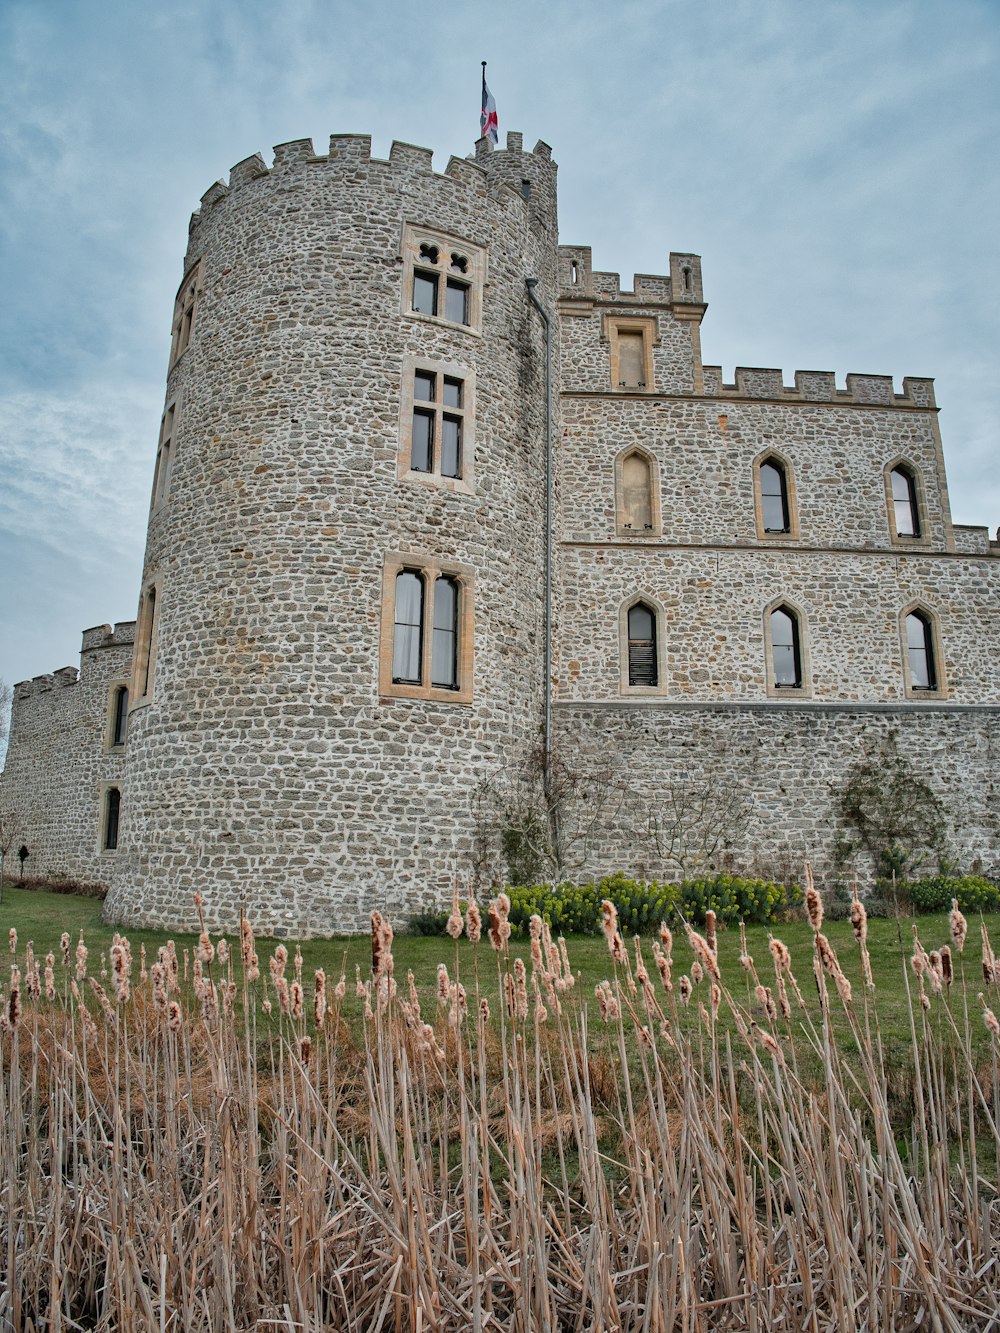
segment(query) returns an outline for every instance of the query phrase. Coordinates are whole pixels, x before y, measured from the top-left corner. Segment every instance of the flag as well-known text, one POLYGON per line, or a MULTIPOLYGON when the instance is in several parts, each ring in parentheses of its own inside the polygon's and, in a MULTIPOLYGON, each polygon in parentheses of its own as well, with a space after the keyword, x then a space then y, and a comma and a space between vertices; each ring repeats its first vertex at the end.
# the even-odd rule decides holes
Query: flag
POLYGON ((498 120, 495 100, 487 86, 485 76, 485 61, 483 67, 481 126, 481 137, 489 137, 495 146, 498 142, 498 120))

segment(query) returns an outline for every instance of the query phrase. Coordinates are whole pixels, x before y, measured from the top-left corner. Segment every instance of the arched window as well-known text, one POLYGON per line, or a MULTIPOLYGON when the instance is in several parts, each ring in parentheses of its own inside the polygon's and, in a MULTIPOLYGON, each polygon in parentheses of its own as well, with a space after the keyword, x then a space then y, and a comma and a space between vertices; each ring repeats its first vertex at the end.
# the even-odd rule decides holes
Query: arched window
POLYGON ((912 471, 904 466, 896 466, 890 473, 891 496, 894 533, 897 538, 914 538, 921 536, 921 528, 916 480, 912 471))
POLYGON ((422 684, 422 657, 424 581, 420 575, 410 570, 404 570, 397 574, 395 582, 395 605, 392 678, 394 683, 422 684))
POLYGON ((787 478, 784 466, 775 457, 770 457, 760 464, 758 474, 762 526, 765 533, 788 534, 791 529, 787 478))
POLYGON ((440 576, 435 580, 434 589, 431 676, 431 683, 435 688, 458 689, 458 653, 459 587, 457 581, 447 576, 440 576))
POLYGON ((124 746, 126 738, 128 711, 128 687, 121 685, 114 690, 112 706, 111 746, 124 746))
POLYGON ((628 650, 628 682, 629 686, 654 687, 658 686, 658 668, 656 644, 656 614, 647 604, 640 602, 629 608, 627 616, 628 650))
POLYGON ((935 659, 933 627, 930 617, 919 611, 913 611, 905 617, 906 645, 910 690, 935 691, 938 687, 938 676, 935 659))
POLYGON ((117 849, 119 832, 121 793, 118 787, 109 787, 105 794, 104 829, 103 844, 104 850, 112 851, 117 849))
POLYGON ((770 642, 773 686, 778 689, 801 689, 803 684, 802 659, 798 617, 788 606, 780 606, 770 613, 770 642))

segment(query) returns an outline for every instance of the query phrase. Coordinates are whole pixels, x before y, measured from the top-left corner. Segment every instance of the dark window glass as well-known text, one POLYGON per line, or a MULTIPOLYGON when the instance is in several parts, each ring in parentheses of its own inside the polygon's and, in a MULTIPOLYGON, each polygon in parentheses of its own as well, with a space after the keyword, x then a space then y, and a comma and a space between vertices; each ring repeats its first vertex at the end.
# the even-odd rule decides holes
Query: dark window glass
POLYGON ((112 787, 107 790, 106 797, 104 846, 106 850, 116 850, 118 842, 121 794, 119 789, 112 787))
POLYGON ((915 482, 913 477, 905 469, 894 469, 891 474, 895 529, 897 536, 906 536, 919 537, 920 529, 915 482))
POLYGON ((797 618, 790 612, 781 607, 771 614, 771 640, 773 676, 775 686, 783 688, 800 688, 802 684, 799 633, 797 618))
POLYGON ((467 258, 456 253, 452 253, 450 257, 451 261, 450 267, 454 271, 465 273, 467 272, 468 264, 467 258))
POLYGON ((468 308, 469 302, 469 287, 465 284, 450 279, 447 281, 445 317, 454 323, 469 324, 468 308))
POLYGON ((657 686, 658 676, 655 634, 655 614, 647 605, 639 603, 628 610, 628 661, 630 686, 657 686))
POLYGON ((789 514, 786 479, 784 469, 771 460, 760 465, 759 478, 763 525, 766 532, 786 533, 790 531, 789 514))
POLYGON ((435 385, 436 377, 432 372, 416 371, 414 378, 414 398, 421 401, 435 401, 435 385))
POLYGON ((114 698, 114 713, 112 731, 112 744, 116 746, 123 745, 126 739, 128 704, 128 689, 123 686, 116 690, 114 698))
POLYGON ((419 254, 421 260, 436 266, 439 259, 439 251, 437 247, 428 243, 421 243, 419 254))
POLYGON ((906 619, 907 648, 911 688, 917 690, 933 690, 937 688, 931 623, 920 613, 911 613, 906 619))
POLYGON ((413 311, 429 315, 437 315, 437 298, 438 284, 435 276, 415 271, 413 281, 413 311))
POLYGON ((445 415, 442 422, 441 461, 441 475, 458 479, 461 475, 461 423, 460 419, 445 415))
POLYGON ((395 578, 395 615, 393 649, 393 680, 397 682, 419 684, 422 680, 421 648, 423 616, 423 579, 411 571, 402 571, 395 578))
POLYGON ((462 408, 462 395, 463 385, 461 380, 445 377, 444 380, 444 392, 443 401, 445 406, 449 407, 458 408, 462 408))
POLYGON ((433 455, 434 414, 415 408, 413 416, 410 465, 412 470, 427 472, 432 471, 433 455))
POLYGON ((446 577, 440 577, 435 581, 432 647, 431 682, 433 686, 452 689, 457 689, 458 589, 457 581, 446 577))

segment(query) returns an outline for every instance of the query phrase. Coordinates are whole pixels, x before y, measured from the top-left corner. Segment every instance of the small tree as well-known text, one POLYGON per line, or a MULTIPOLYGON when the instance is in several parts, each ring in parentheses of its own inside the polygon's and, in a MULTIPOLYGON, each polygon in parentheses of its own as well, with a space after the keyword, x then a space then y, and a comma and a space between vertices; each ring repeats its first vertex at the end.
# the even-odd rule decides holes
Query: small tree
POLYGON ((0 806, 0 900, 2 900, 2 894, 6 860, 11 848, 21 835, 23 823, 18 812, 8 807, 0 806))
POLYGON ((928 783, 898 751, 895 734, 890 734, 882 744, 872 749, 849 772, 841 788, 835 794, 842 831, 836 851, 842 864, 861 851, 869 858, 879 887, 888 892, 901 887, 928 855, 943 856, 948 821, 944 805, 928 783))
POLYGON ((518 884, 555 882, 584 865, 596 834, 615 819, 625 798, 625 788, 613 764, 571 767, 552 755, 546 772, 544 753, 538 748, 523 761, 504 765, 478 785, 473 800, 476 828, 474 875, 477 883, 486 884, 503 880, 518 884))
POLYGON ((754 813, 754 794, 748 785, 736 785, 718 772, 705 772, 696 777, 679 779, 664 783, 653 797, 646 801, 648 837, 660 861, 683 876, 699 870, 718 870, 719 855, 745 838, 754 813))

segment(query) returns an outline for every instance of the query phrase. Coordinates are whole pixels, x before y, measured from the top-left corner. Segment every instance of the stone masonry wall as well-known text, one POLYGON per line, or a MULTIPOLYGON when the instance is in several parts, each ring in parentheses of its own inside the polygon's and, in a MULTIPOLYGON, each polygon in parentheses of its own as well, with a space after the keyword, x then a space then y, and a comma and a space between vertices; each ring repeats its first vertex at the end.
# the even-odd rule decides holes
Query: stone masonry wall
POLYGON ((723 863, 741 871, 797 878, 808 858, 823 877, 833 870, 836 792, 857 759, 893 742, 944 799, 954 860, 1000 875, 1000 616, 1000 545, 986 529, 952 526, 932 381, 849 374, 840 389, 832 372, 737 367, 731 384, 701 358, 702 278, 699 256, 673 253, 663 275, 593 272, 589 247, 558 244, 555 167, 548 147, 510 133, 501 152, 486 143, 435 173, 429 150, 398 142, 381 162, 365 136, 335 134, 323 155, 308 140, 277 146, 272 166, 255 154, 210 188, 191 222, 148 532, 126 758, 108 749, 108 701, 132 662, 133 625, 86 631, 79 675, 69 668, 18 686, 0 806, 22 811, 31 872, 111 882, 106 914, 114 921, 192 929, 194 891, 202 891, 210 924, 231 930, 242 907, 261 931, 301 935, 362 928, 376 906, 398 919, 442 901, 473 866, 473 797, 482 781, 538 752, 544 710, 545 338, 524 282, 530 277, 553 326, 555 525, 553 703, 556 756, 570 768, 592 773, 593 828, 576 828, 574 875, 675 873, 650 835, 650 813, 666 791, 690 786, 751 794, 750 825, 721 849, 723 863), (460 689, 411 689, 391 680, 392 592, 398 568, 454 577, 461 588, 460 689), (406 465, 416 365, 464 381, 466 463, 460 479, 418 474, 406 465), (481 318, 467 326, 414 313, 407 277, 421 231, 482 273, 481 318), (800 618, 803 686, 778 691, 767 676, 768 611, 781 600, 800 618), (624 528, 615 472, 637 447, 655 470, 656 522, 636 533, 624 528), (654 687, 628 686, 625 609, 640 598, 656 611, 659 679, 654 687), (904 614, 917 604, 934 620, 939 689, 906 694, 904 614), (766 534, 758 524, 754 472, 766 453, 780 458, 790 483, 791 532, 766 534), (920 537, 894 535, 886 474, 902 463, 916 476, 920 537), (620 330, 649 334, 648 392, 611 382, 620 330), (100 851, 102 791, 125 778, 119 851, 100 851), (141 629, 155 591, 153 633, 141 629))
MULTIPOLYGON (((108 784, 122 785, 125 767, 124 747, 110 747, 110 711, 115 686, 128 683, 134 634, 133 621, 84 630, 79 672, 70 667, 15 685, 7 758, 0 782, 0 809, 16 813, 19 830, 11 854, 23 843, 30 850, 24 874, 35 877, 66 877, 90 883, 108 884, 117 853, 104 851, 100 845, 103 793, 108 784)), ((17 866, 16 859, 6 867, 9 875, 17 866)))
POLYGON ((396 143, 387 162, 372 159, 368 139, 336 135, 322 158, 308 142, 279 146, 270 170, 258 157, 234 167, 228 187, 212 187, 193 223, 187 268, 200 260, 202 289, 190 344, 169 373, 167 403, 177 402, 169 499, 150 517, 144 581, 155 581, 159 624, 151 703, 133 707, 123 858, 106 910, 117 919, 191 924, 191 895, 201 889, 211 921, 231 925, 244 904, 260 929, 303 932, 359 929, 376 906, 399 917, 447 893, 454 874, 466 868, 473 844, 471 793, 501 756, 536 745, 541 720, 544 367, 542 323, 527 301, 525 278, 538 277, 540 299, 555 309, 555 168, 545 144, 526 154, 515 134, 507 148, 433 172, 430 151, 396 143), (394 555, 461 567, 474 614, 472 702, 400 697, 379 690, 384 566, 394 555), (400 420, 408 357, 456 368, 476 390, 474 480, 454 487, 400 475, 400 420), (405 293, 404 225, 433 229, 487 255, 479 330, 414 316, 405 293))
MULTIPOLYGON (((766 705, 669 705, 646 700, 640 704, 568 704, 555 707, 560 758, 572 768, 613 774, 630 791, 630 798, 615 805, 615 818, 601 821, 593 833, 580 874, 596 876, 620 870, 642 877, 677 877, 677 867, 665 864, 650 834, 649 813, 672 787, 681 793, 711 777, 717 786, 751 794, 752 817, 745 835, 723 847, 719 863, 740 872, 801 881, 805 861, 811 862, 822 885, 834 876, 833 845, 837 836, 835 797, 852 765, 868 754, 877 754, 891 737, 917 777, 928 782, 943 801, 949 819, 948 850, 959 866, 1000 876, 1000 710, 939 706, 914 707, 766 705)), ((864 888, 871 883, 871 869, 860 857, 852 866, 864 888)))

